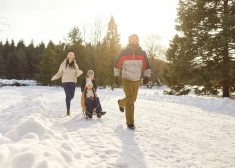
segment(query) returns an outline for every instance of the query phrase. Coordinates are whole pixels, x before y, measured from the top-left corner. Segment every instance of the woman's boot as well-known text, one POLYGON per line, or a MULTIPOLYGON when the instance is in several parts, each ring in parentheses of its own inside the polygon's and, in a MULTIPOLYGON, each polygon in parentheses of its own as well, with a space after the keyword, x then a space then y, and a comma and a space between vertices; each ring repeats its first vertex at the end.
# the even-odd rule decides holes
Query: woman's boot
POLYGON ((67 115, 70 115, 70 109, 67 109, 67 115))

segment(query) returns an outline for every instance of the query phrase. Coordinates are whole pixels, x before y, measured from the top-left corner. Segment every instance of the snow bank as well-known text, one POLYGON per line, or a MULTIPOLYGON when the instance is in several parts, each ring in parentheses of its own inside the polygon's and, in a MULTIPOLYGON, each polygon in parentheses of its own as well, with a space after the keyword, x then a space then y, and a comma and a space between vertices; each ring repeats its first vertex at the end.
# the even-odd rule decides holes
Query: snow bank
POLYGON ((37 82, 33 80, 21 80, 9 79, 11 80, 5 79, 0 79, 0 86, 36 86, 37 84, 37 82))
POLYGON ((147 89, 143 89, 139 92, 138 97, 138 98, 143 99, 153 100, 166 102, 183 104, 185 105, 197 107, 211 112, 221 113, 229 115, 235 116, 235 101, 230 99, 231 98, 226 98, 202 97, 201 95, 201 97, 193 95, 178 96, 170 95, 163 95, 162 88, 156 88, 151 90, 147 89))
POLYGON ((48 114, 50 111, 49 101, 41 94, 33 91, 34 92, 28 93, 22 100, 15 104, 7 108, 2 110, 0 114, 0 168, 9 168, 7 167, 16 168, 63 168, 78 167, 85 163, 82 161, 83 153, 79 148, 73 141, 71 136, 68 133, 66 129, 56 129, 56 126, 50 121, 50 114, 48 114))

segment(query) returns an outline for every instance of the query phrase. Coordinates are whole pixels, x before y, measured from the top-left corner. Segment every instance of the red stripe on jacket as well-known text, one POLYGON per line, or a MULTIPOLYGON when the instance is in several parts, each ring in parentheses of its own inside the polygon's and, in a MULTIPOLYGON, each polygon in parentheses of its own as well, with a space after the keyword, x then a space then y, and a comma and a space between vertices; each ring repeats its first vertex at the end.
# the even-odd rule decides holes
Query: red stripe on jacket
POLYGON ((143 55, 136 55, 132 56, 134 55, 131 55, 127 56, 122 56, 122 57, 117 63, 115 67, 115 68, 119 69, 120 68, 122 63, 124 62, 122 61, 129 60, 141 60, 143 64, 144 69, 146 70, 147 69, 147 65, 143 55))

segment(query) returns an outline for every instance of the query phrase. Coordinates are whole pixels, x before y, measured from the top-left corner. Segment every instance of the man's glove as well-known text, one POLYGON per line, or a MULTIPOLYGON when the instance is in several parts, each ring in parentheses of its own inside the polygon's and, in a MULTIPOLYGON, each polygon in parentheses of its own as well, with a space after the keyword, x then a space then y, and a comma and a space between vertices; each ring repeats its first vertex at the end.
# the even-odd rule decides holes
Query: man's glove
POLYGON ((143 84, 146 85, 149 81, 149 77, 144 77, 143 84))
POLYGON ((115 77, 114 83, 117 85, 119 83, 119 79, 118 78, 120 77, 116 76, 115 77))

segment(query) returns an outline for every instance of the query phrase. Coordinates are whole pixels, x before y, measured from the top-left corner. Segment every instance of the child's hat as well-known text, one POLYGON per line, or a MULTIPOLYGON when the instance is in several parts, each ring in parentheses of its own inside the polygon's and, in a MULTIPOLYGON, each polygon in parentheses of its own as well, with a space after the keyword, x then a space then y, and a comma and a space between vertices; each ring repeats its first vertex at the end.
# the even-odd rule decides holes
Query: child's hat
POLYGON ((90 78, 87 78, 86 81, 86 86, 90 85, 93 86, 93 84, 90 78))
POLYGON ((94 77, 94 71, 92 70, 88 70, 87 75, 88 76, 93 75, 94 77))

